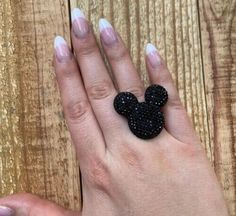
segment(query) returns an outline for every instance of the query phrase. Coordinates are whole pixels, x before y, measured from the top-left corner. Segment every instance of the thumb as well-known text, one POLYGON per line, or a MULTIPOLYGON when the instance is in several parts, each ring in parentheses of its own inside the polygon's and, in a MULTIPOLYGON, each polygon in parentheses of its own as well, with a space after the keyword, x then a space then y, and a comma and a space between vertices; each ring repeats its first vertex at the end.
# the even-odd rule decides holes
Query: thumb
POLYGON ((38 198, 39 197, 30 194, 22 193, 24 194, 19 194, 13 195, 3 198, 0 199, 0 216, 80 216, 82 215, 78 212, 67 210, 52 202, 38 198))

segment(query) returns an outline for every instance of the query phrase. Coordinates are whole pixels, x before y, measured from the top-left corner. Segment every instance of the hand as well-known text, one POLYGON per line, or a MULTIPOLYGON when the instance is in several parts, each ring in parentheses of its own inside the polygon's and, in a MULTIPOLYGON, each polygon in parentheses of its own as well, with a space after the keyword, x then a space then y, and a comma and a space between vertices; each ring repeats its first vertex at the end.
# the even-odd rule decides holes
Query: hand
POLYGON ((147 48, 146 60, 148 74, 151 82, 164 86, 168 91, 169 99, 163 110, 165 118, 165 128, 156 138, 148 140, 139 139, 130 132, 126 119, 116 113, 113 107, 113 100, 119 91, 128 91, 134 93, 142 102, 145 89, 143 84, 120 37, 106 20, 100 20, 100 26, 101 42, 112 69, 115 85, 112 81, 100 53, 91 27, 80 10, 76 9, 73 13, 72 41, 75 54, 72 53, 65 41, 60 36, 55 39, 55 56, 54 60, 56 75, 60 90, 65 117, 78 155, 82 176, 83 198, 83 207, 80 213, 63 209, 53 204, 30 195, 14 195, 0 200, 0 204, 12 208, 0 208, 0 215, 18 215, 47 216, 69 215, 96 216, 186 216, 212 216, 224 216, 228 214, 220 187, 213 170, 202 149, 200 141, 193 128, 172 81, 171 76, 163 60, 154 46, 149 44, 147 48))

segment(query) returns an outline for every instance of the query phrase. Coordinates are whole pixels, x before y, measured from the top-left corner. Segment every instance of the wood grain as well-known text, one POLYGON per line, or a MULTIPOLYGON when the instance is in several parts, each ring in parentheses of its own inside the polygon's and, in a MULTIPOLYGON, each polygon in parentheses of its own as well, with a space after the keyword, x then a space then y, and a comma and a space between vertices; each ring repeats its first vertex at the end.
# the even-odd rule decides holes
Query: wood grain
POLYGON ((28 0, 16 1, 2 0, 0 3, 0 76, 0 121, 1 125, 0 136, 0 192, 1 196, 16 192, 23 191, 31 192, 53 200, 67 207, 74 208, 79 208, 80 203, 79 172, 75 158, 75 154, 63 118, 58 91, 54 77, 52 65, 53 45, 53 39, 56 34, 62 34, 69 40, 69 29, 68 6, 64 1, 28 0))
POLYGON ((0 120, 1 125, 0 134, 0 194, 4 195, 18 191, 27 191, 36 193, 49 198, 63 205, 73 208, 79 208, 79 176, 74 152, 63 118, 57 89, 52 71, 51 63, 53 50, 52 45, 53 37, 57 34, 61 34, 69 41, 69 17, 68 10, 75 7, 81 7, 94 26, 95 32, 98 36, 98 21, 100 17, 106 17, 121 35, 130 51, 135 65, 146 85, 148 81, 144 60, 144 50, 146 43, 151 42, 157 45, 160 52, 165 59, 172 74, 182 100, 206 150, 208 156, 215 168, 217 175, 223 186, 226 198, 228 202, 231 215, 236 215, 236 170, 235 166, 236 96, 236 41, 235 0, 136 0, 71 0, 65 1, 61 0, 49 2, 45 0, 1 0, 0 5, 0 120))
POLYGON ((200 15, 202 38, 202 49, 204 68, 204 74, 207 103, 207 107, 211 140, 214 144, 212 151, 215 157, 214 164, 217 175, 222 184, 231 215, 236 215, 236 156, 235 152, 236 148, 235 144, 236 136, 236 42, 236 1, 220 1, 216 0, 212 1, 201 1, 200 3, 200 15))

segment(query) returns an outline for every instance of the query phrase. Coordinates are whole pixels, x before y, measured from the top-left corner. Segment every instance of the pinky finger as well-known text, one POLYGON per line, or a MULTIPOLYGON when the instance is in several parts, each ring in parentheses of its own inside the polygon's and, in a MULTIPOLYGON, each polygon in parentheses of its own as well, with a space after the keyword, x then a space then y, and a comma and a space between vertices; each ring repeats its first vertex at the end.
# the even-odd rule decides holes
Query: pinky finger
POLYGON ((95 157, 103 158, 105 151, 105 145, 102 133, 99 126, 87 97, 87 96, 77 64, 74 57, 65 40, 61 37, 57 37, 55 40, 55 50, 54 65, 62 102, 64 112, 67 123, 73 142, 75 145, 79 159, 81 170, 83 170, 83 166, 90 163, 90 158, 97 158, 95 157))
POLYGON ((159 84, 166 88, 168 92, 169 98, 167 103, 163 109, 166 123, 165 124, 166 130, 173 136, 180 141, 189 143, 193 143, 193 140, 196 140, 198 143, 198 139, 185 109, 182 104, 178 93, 173 81, 170 73, 164 61, 157 50, 154 45, 148 44, 146 48, 146 63, 151 83, 155 84, 159 84), (193 139, 194 136, 197 139, 193 139))

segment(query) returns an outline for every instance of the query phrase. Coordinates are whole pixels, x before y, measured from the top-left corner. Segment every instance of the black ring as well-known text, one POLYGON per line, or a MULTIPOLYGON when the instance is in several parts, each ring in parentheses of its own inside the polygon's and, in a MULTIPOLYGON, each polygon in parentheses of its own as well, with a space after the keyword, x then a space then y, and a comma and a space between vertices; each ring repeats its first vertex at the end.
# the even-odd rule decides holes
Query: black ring
POLYGON ((133 134, 142 139, 150 139, 156 137, 162 130, 164 126, 164 116, 160 109, 161 107, 165 105, 168 99, 168 94, 165 88, 159 85, 151 85, 146 89, 145 96, 145 102, 138 102, 136 96, 129 92, 122 92, 117 95, 114 100, 114 107, 118 114, 125 116, 127 118, 129 127, 133 134))

